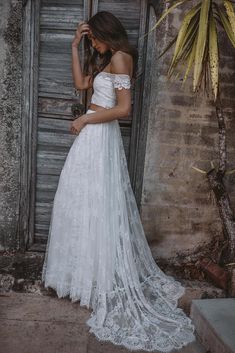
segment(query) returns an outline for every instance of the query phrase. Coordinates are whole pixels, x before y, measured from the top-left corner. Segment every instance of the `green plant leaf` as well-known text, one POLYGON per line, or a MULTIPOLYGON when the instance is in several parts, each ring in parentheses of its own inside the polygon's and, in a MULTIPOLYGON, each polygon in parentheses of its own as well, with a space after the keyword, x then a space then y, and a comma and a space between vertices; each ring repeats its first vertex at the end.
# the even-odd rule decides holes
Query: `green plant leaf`
POLYGON ((182 48, 186 40, 190 25, 193 27, 194 23, 192 21, 193 17, 194 19, 196 18, 196 14, 199 12, 200 8, 200 4, 198 4, 198 5, 191 9, 185 16, 182 22, 182 24, 178 33, 177 42, 176 41, 175 52, 173 58, 173 59, 177 56, 179 52, 182 48))
POLYGON ((158 21, 156 23, 150 30, 150 31, 145 34, 139 38, 142 39, 146 36, 150 34, 153 30, 159 26, 160 24, 170 12, 178 6, 190 0, 177 0, 179 1, 175 1, 175 2, 171 7, 164 11, 162 15, 158 21))
POLYGON ((182 83, 183 85, 186 81, 188 77, 190 71, 192 67, 195 60, 196 47, 197 39, 197 35, 194 40, 192 48, 189 56, 187 62, 187 66, 184 78, 182 83))
POLYGON ((218 67, 219 65, 218 48, 218 44, 217 31, 214 18, 212 13, 210 14, 209 27, 209 55, 210 71, 212 87, 213 94, 214 96, 214 100, 216 101, 218 91, 219 77, 218 67))
POLYGON ((202 0, 201 5, 200 18, 199 23, 198 36, 196 48, 195 59, 194 71, 193 84, 193 88, 194 92, 195 92, 200 83, 199 82, 201 77, 203 60, 204 57, 207 38, 208 32, 208 23, 209 13, 211 9, 211 0, 202 0))
POLYGON ((185 34, 184 38, 182 38, 183 43, 182 44, 181 49, 178 53, 177 56, 173 57, 168 71, 168 76, 172 76, 171 75, 176 68, 178 64, 184 60, 190 53, 191 48, 192 50, 192 45, 195 37, 198 30, 198 16, 195 16, 191 21, 185 34))
POLYGON ((182 50, 182 49, 187 42, 188 39, 192 33, 192 32, 195 27, 197 20, 197 16, 196 16, 200 9, 200 4, 191 9, 185 16, 182 22, 182 24, 178 33, 174 54, 170 65, 169 71, 170 73, 172 69, 177 61, 178 58, 180 58, 180 54, 182 50))
POLYGON ((230 41, 233 46, 234 48, 235 46, 235 34, 234 34, 230 23, 227 18, 225 13, 216 5, 218 15, 219 15, 222 25, 230 41))
POLYGON ((224 0, 224 4, 226 11, 231 27, 232 30, 235 36, 235 14, 234 9, 232 3, 228 0, 224 0))

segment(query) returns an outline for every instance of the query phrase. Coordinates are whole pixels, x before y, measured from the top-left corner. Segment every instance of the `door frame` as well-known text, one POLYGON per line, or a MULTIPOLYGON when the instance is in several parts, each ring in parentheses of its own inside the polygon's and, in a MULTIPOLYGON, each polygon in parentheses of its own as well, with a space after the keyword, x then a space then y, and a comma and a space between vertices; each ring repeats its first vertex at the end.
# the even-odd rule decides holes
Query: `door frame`
POLYGON ((35 129, 37 122, 37 107, 38 85, 38 64, 39 42, 39 16, 37 16, 40 10, 40 0, 28 0, 23 3, 23 59, 22 82, 22 119, 21 142, 21 154, 20 177, 20 199, 19 212, 18 237, 18 243, 20 249, 26 250, 27 244, 31 245, 33 241, 34 231, 33 227, 34 221, 35 183, 36 161, 36 149, 37 129, 35 129))
MULTIPOLYGON (((21 159, 19 183, 20 185, 19 216, 17 234, 18 248, 22 250, 37 251, 42 251, 41 246, 34 243, 34 215, 36 187, 36 158, 37 136, 37 116, 38 94, 38 77, 40 22, 39 24, 40 0, 28 0, 23 2, 23 41, 22 108, 21 153, 21 159)), ((142 190, 145 156, 148 122, 146 110, 149 105, 144 102, 144 93, 150 84, 150 77, 146 74, 146 55, 144 55, 147 41, 139 40, 138 45, 139 51, 138 72, 138 76, 135 82, 135 88, 133 114, 129 161, 129 172, 133 190, 135 194, 138 207, 140 208, 142 190), (145 109, 145 113, 143 115, 143 109, 145 109)), ((140 27, 139 37, 145 33, 148 26, 148 18, 149 8, 153 1, 148 0, 144 1, 140 0, 142 15, 140 19, 140 27)), ((84 18, 97 12, 98 4, 98 0, 93 0, 93 7, 91 8, 91 0, 84 2, 84 18)))

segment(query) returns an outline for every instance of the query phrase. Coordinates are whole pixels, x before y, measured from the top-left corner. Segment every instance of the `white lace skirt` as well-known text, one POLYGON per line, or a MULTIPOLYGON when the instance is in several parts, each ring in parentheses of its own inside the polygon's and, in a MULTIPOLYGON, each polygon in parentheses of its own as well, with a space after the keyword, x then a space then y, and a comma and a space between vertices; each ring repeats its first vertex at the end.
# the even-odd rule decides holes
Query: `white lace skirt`
MULTIPOLYGON (((45 287, 54 288, 60 298, 68 295, 73 302, 79 300, 81 305, 93 310, 86 323, 99 340, 107 340, 126 347, 130 350, 138 350, 166 352, 179 348, 195 340, 194 327, 190 319, 177 305, 178 298, 184 293, 184 288, 173 278, 164 274, 155 263, 146 239, 130 182, 120 129, 118 121, 86 125, 75 139, 71 147, 62 170, 54 200, 47 246, 43 268, 42 277, 45 287)), ((88 109, 87 114, 94 112, 88 109)))

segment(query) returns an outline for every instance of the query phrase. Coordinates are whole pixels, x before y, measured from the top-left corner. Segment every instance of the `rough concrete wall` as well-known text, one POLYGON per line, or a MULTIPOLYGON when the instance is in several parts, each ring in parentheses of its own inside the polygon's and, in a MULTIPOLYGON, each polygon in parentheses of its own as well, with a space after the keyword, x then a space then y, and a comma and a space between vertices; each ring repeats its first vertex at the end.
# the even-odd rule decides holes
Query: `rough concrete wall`
MULTIPOLYGON (((209 169, 211 160, 216 161, 218 136, 217 122, 212 101, 202 95, 196 99, 192 93, 191 84, 182 89, 179 79, 173 83, 166 80, 166 75, 170 60, 170 52, 154 63, 155 67, 151 95, 151 110, 149 116, 147 143, 141 210, 142 221, 155 259, 175 262, 184 258, 195 259, 207 253, 216 255, 223 239, 222 229, 219 215, 208 186, 205 176, 195 171, 192 166, 198 167, 202 169, 209 169)), ((234 157, 235 147, 234 135, 235 131, 235 101, 234 97, 235 87, 235 53, 230 45, 224 45, 229 42, 225 36, 220 38, 223 45, 221 56, 223 103, 225 108, 228 133, 228 152, 229 168, 235 167, 234 157)), ((173 37, 181 19, 181 10, 176 10, 155 35, 158 46, 158 55, 173 37)), ((235 205, 235 187, 234 182, 235 174, 226 177, 226 183, 231 196, 232 204, 235 205)))
POLYGON ((0 5, 1 20, 0 29, 0 89, 1 93, 0 100, 0 117, 1 121, 0 138, 1 153, 0 154, 0 246, 0 250, 16 247, 16 239, 18 215, 19 185, 20 151, 21 103, 21 86, 22 64, 22 42, 21 38, 22 18, 22 8, 21 1, 13 0, 1 0, 0 5))

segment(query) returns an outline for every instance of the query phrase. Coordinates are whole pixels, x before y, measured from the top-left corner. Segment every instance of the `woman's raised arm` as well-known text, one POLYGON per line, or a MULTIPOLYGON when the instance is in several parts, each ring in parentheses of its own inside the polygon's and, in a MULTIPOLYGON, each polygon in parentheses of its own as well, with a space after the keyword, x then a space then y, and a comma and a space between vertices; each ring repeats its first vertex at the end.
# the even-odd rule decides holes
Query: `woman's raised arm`
POLYGON ((82 70, 78 51, 78 47, 81 41, 83 35, 89 33, 89 26, 88 24, 84 22, 80 22, 78 25, 75 36, 72 42, 72 74, 74 83, 74 87, 77 89, 83 90, 92 87, 92 80, 88 80, 92 77, 89 75, 85 76, 82 72, 82 70))

